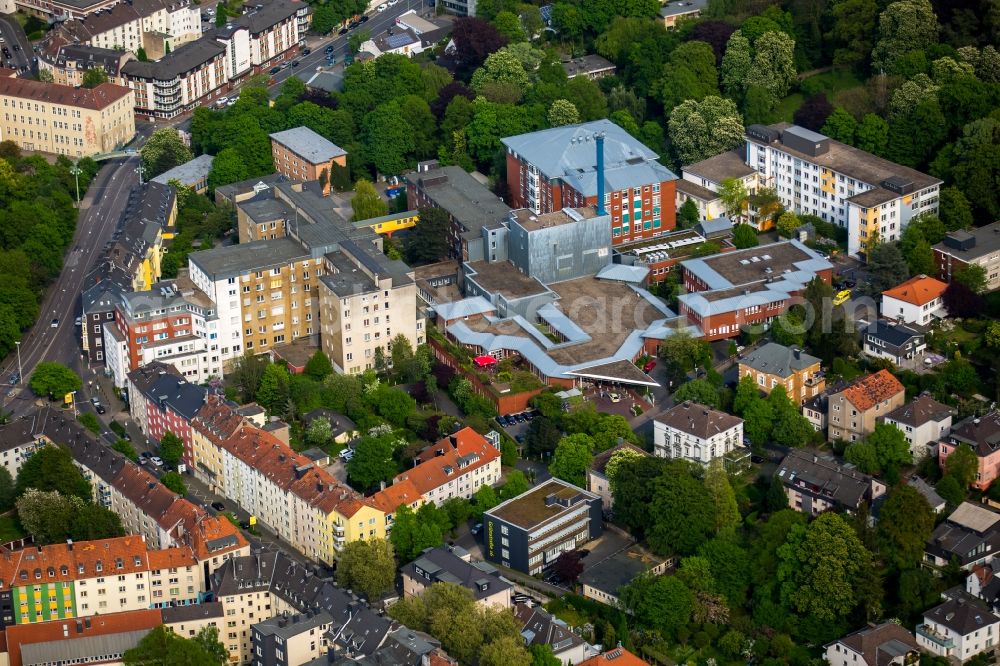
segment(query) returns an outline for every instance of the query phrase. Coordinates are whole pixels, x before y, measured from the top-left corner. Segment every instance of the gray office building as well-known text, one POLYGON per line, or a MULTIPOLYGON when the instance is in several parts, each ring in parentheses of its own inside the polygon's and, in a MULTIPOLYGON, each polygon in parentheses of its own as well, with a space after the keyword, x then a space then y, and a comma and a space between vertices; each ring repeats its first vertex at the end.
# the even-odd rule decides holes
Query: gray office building
POLYGON ((483 520, 485 535, 485 556, 489 560, 531 575, 540 573, 555 561, 563 552, 573 550, 598 537, 602 532, 602 504, 600 496, 558 479, 553 478, 516 497, 511 499, 484 513, 483 520))

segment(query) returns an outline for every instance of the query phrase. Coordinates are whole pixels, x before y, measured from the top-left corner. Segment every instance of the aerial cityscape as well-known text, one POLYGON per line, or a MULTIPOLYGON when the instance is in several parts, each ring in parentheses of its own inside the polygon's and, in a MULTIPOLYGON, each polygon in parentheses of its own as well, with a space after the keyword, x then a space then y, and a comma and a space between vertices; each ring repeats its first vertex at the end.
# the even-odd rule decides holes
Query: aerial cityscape
POLYGON ((1000 654, 1000 4, 980 0, 0 0, 0 666, 990 666, 1000 654))

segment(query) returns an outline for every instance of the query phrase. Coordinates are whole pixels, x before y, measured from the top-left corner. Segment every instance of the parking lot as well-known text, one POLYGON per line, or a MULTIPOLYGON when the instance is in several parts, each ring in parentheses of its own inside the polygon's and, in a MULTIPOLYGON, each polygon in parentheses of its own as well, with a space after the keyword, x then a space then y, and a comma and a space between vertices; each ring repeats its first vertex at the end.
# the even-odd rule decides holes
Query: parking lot
POLYGON ((541 415, 538 410, 527 410, 513 414, 500 415, 495 418, 495 422, 499 424, 509 436, 513 438, 519 443, 523 443, 523 439, 531 420, 541 415))

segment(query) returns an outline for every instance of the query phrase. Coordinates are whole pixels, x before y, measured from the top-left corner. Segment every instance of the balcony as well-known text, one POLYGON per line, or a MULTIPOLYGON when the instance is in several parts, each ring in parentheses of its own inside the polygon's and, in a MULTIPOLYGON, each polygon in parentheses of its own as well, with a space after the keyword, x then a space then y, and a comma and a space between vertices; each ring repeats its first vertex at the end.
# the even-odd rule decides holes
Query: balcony
POLYGON ((822 370, 806 378, 804 384, 808 387, 812 387, 817 385, 825 381, 825 374, 822 370))
POLYGON ((336 525, 336 523, 333 527, 333 532, 334 530, 335 537, 339 537, 342 539, 345 533, 344 527, 341 525, 336 525))
POLYGON ((936 631, 928 625, 918 625, 916 628, 916 635, 922 636, 936 645, 941 649, 946 650, 950 650, 954 648, 954 640, 944 636, 936 631))

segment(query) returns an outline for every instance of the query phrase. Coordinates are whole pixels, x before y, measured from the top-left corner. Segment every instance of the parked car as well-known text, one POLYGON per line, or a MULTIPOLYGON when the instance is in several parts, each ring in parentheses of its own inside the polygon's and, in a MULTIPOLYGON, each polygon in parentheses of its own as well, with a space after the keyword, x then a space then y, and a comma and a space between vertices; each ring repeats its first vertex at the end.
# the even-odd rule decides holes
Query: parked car
POLYGON ((762 456, 754 454, 750 456, 751 463, 756 464, 762 464, 765 462, 765 458, 762 456))
POLYGON ((651 360, 646 362, 643 367, 643 371, 648 374, 650 372, 655 368, 656 364, 656 360, 651 360))
POLYGON ((51 328, 58 328, 59 324, 59 318, 55 318, 51 320, 51 328))
POLYGON ((74 322, 75 326, 82 326, 82 318, 80 317, 76 317, 74 322))
POLYGON ((377 7, 377 11, 381 13, 382 12, 383 12, 388 8, 388 4, 382 4, 377 7))
POLYGON ((270 73, 272 75, 274 75, 280 72, 281 70, 280 66, 276 66, 276 67, 271 68, 270 73))
POLYGON ((305 48, 303 48, 301 53, 304 55, 309 55, 311 52, 311 48, 307 47, 305 48))
POLYGON ((325 52, 328 53, 332 53, 334 50, 332 43, 325 48, 325 52))
POLYGON ((107 410, 106 409, 100 402, 95 402, 94 405, 95 411, 99 414, 105 414, 107 410))
POLYGON ((523 412, 515 415, 514 417, 517 423, 522 423, 526 421, 527 420, 523 412))
POLYGON ((220 501, 216 501, 211 503, 211 507, 217 511, 221 512, 226 510, 225 505, 220 501))
POLYGON ((149 459, 150 462, 157 467, 162 467, 164 463, 163 462, 161 458, 157 456, 151 456, 149 459))
POLYGON ((296 68, 294 67, 298 67, 300 63, 298 60, 295 60, 291 62, 291 67, 296 68))
POLYGON ((481 523, 477 523, 472 527, 470 531, 473 536, 477 536, 482 530, 483 528, 483 524, 481 523))
POLYGON ((621 398, 620 394, 616 393, 609 393, 608 396, 610 400, 612 403, 616 403, 620 402, 622 398, 621 398))

